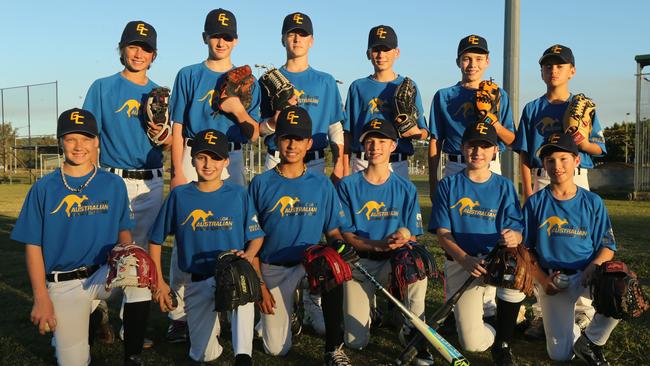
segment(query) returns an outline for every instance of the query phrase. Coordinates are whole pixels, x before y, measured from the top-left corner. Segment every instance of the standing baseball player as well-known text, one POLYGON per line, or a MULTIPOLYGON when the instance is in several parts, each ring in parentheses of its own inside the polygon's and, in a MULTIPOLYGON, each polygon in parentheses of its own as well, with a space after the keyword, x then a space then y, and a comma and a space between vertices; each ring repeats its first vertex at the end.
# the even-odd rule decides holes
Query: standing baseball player
MULTIPOLYGON (((360 263, 377 279, 387 285, 392 269, 390 259, 396 249, 400 248, 415 240, 417 236, 422 234, 422 223, 416 188, 410 181, 390 169, 390 159, 398 144, 397 131, 391 122, 381 119, 375 119, 364 125, 359 137, 368 165, 365 169, 343 179, 337 189, 345 215, 351 218, 342 228, 344 239, 354 247, 361 258, 360 263), (413 236, 407 238, 396 231, 405 226, 413 236)), ((374 285, 355 269, 353 273, 353 280, 344 283, 344 311, 345 341, 348 346, 357 349, 361 349, 367 346, 370 336, 370 309, 375 291, 374 285)), ((414 314, 424 318, 427 278, 408 285, 407 296, 403 301, 414 314)), ((432 355, 423 347, 418 353, 416 361, 418 365, 433 365, 432 355)), ((400 332, 400 339, 416 333, 406 323, 400 332)))
MULTIPOLYGON (((325 149, 331 143, 334 165, 331 178, 334 184, 344 176, 343 151, 344 140, 342 122, 344 118, 341 97, 335 80, 332 75, 312 68, 309 64, 309 52, 314 43, 314 32, 312 22, 308 15, 298 12, 286 16, 283 21, 281 42, 286 51, 286 62, 279 70, 293 85, 297 104, 308 112, 312 121, 312 144, 305 158, 308 170, 325 175, 325 149)), ((303 321, 314 329, 319 334, 324 334, 325 330, 320 297, 304 289, 303 294, 305 312, 303 321)), ((269 95, 262 94, 261 112, 264 122, 270 129, 261 127, 267 134, 276 128, 276 121, 279 111, 270 110, 269 95)), ((272 169, 280 162, 280 155, 273 133, 264 138, 268 149, 265 164, 266 171, 272 169)))
MULTIPOLYGON (((551 134, 564 132, 563 121, 574 96, 569 92, 569 83, 576 73, 574 56, 571 49, 565 46, 556 44, 545 50, 539 61, 541 69, 541 76, 547 88, 546 94, 526 105, 522 114, 515 141, 512 148, 520 154, 523 195, 524 199, 541 190, 550 183, 550 178, 543 166, 541 160, 534 154, 551 134)), ((578 146, 581 159, 574 176, 574 184, 589 191, 588 170, 594 167, 592 156, 599 156, 606 153, 604 135, 595 110, 591 122, 591 131, 578 146)), ((588 299, 580 297, 576 309, 576 320, 584 329, 593 317, 595 311, 588 299)), ((533 305, 533 319, 530 327, 526 331, 526 335, 533 337, 543 337, 543 332, 540 306, 533 305)))
MULTIPOLYGON (((370 29, 366 54, 372 65, 374 70, 372 75, 354 81, 350 86, 347 96, 344 125, 344 129, 349 136, 349 146, 351 171, 355 173, 364 170, 368 165, 368 160, 365 156, 363 144, 360 138, 364 126, 374 119, 382 119, 393 122, 396 118, 395 109, 393 103, 396 89, 404 80, 404 76, 399 75, 395 72, 393 67, 400 55, 397 36, 392 27, 385 25, 379 25, 370 29)), ((414 154, 412 139, 427 139, 428 133, 419 91, 415 98, 418 113, 417 125, 402 138, 398 139, 397 148, 390 155, 390 169, 402 177, 408 179, 408 158, 414 154)))
POLYGON ((616 245, 607 209, 599 196, 577 185, 574 181, 574 175, 581 162, 581 155, 578 147, 569 135, 560 133, 551 135, 535 153, 549 176, 550 184, 531 196, 524 205, 525 241, 529 247, 537 253, 539 263, 544 271, 538 275, 539 286, 537 295, 543 316, 547 351, 550 358, 556 361, 569 361, 574 354, 591 365, 609 365, 601 350, 619 321, 597 312, 582 334, 574 319, 574 308, 579 296, 591 298, 587 287, 597 266, 613 258, 616 250, 616 245), (569 282, 566 288, 561 290, 554 284, 553 277, 559 274, 568 275, 569 282))
MULTIPOLYGON (((189 355, 196 362, 208 362, 218 358, 223 350, 216 337, 221 333, 217 314, 214 310, 215 264, 217 256, 224 251, 235 250, 251 262, 262 244, 263 233, 257 223, 256 213, 245 189, 233 183, 222 181, 221 174, 228 164, 228 139, 223 133, 210 129, 197 133, 191 150, 198 181, 176 187, 167 198, 152 229, 150 252, 162 279, 161 246, 168 234, 174 234, 178 248, 180 270, 191 274, 191 282, 187 284, 183 300, 188 321, 191 345, 189 355)), ((248 303, 237 308, 232 314, 232 340, 235 356, 235 365, 251 365, 254 313, 254 303, 248 303)), ((155 298, 164 312, 172 309, 169 285, 162 280, 155 298)))
MULTIPOLYGON (((303 159, 312 146, 312 121, 306 110, 300 107, 293 106, 284 109, 278 116, 274 139, 280 155, 280 163, 270 170, 254 178, 248 189, 258 214, 259 223, 266 234, 259 256, 261 271, 265 283, 262 287, 263 300, 261 304, 263 345, 266 352, 273 355, 286 355, 292 344, 292 335, 290 327, 295 291, 305 274, 305 269, 301 263, 305 249, 321 241, 321 237, 324 233, 327 239, 341 239, 339 228, 344 216, 334 186, 328 178, 321 174, 309 171, 303 159)), ((325 327, 325 365, 351 365, 343 350, 342 312, 343 292, 342 286, 337 286, 321 295, 325 327)))
MULTIPOLYGON (((170 112, 173 123, 172 163, 173 173, 171 189, 198 179, 192 163, 190 144, 198 132, 210 128, 218 130, 227 136, 229 145, 229 164, 223 169, 221 178, 242 186, 246 185, 242 147, 246 142, 258 140, 259 132, 259 90, 255 82, 252 88, 252 99, 248 108, 244 107, 239 97, 232 97, 220 101, 218 91, 225 80, 228 72, 234 69, 231 57, 234 49, 238 44, 237 22, 233 12, 219 8, 209 12, 205 18, 203 40, 208 49, 208 56, 205 61, 182 68, 177 74, 170 103, 170 112)), ((186 340, 187 330, 182 300, 176 309, 168 314, 172 320, 167 335, 167 341, 177 342, 186 340)), ((176 245, 172 254, 170 282, 173 289, 183 298, 184 285, 190 282, 189 275, 178 270, 176 245)))
MULTIPOLYGON (((439 179, 438 174, 438 167, 441 157, 441 152, 446 154, 446 161, 443 172, 445 177, 456 174, 464 169, 466 165, 461 149, 461 140, 466 127, 475 123, 481 118, 476 109, 476 92, 490 63, 489 53, 487 41, 483 37, 473 34, 461 39, 458 46, 456 63, 461 72, 461 80, 456 85, 439 90, 435 94, 431 105, 430 118, 430 128, 431 138, 429 148, 429 183, 432 203, 439 179)), ((497 132, 499 151, 489 165, 491 171, 501 175, 500 155, 514 140, 514 125, 508 95, 503 89, 499 89, 500 97, 498 112, 495 116, 496 120, 490 120, 497 132)), ((493 288, 487 288, 485 299, 484 312, 486 317, 495 315, 495 293, 493 288)))
MULTIPOLYGON (((132 236, 129 230, 135 227, 124 182, 115 175, 97 168, 93 162, 98 146, 98 125, 91 112, 80 109, 72 109, 62 113, 58 119, 57 134, 65 159, 62 167, 45 176, 33 185, 28 194, 11 236, 13 240, 25 243, 27 268, 33 291, 34 301, 30 319, 38 328, 40 333, 54 332, 57 361, 59 365, 85 365, 90 363, 90 348, 88 340, 89 321, 92 301, 109 298, 110 292, 105 289, 109 266, 105 263, 109 253, 116 243, 132 243, 132 236)), ((124 361, 126 365, 139 365, 151 295, 149 288, 126 287, 125 292, 126 304, 124 308, 125 350, 124 361)))
MULTIPOLYGON (((437 185, 429 230, 437 234, 438 240, 445 253, 445 294, 454 294, 470 276, 479 277, 486 273, 482 258, 497 245, 516 247, 522 242, 523 221, 519 202, 512 182, 490 170, 489 166, 499 149, 499 138, 495 126, 480 122, 467 127, 463 134, 461 148, 466 166, 460 173, 446 177, 437 185)), ((483 321, 483 299, 486 285, 478 278, 458 300, 454 312, 461 348, 471 352, 482 352, 492 346, 492 357, 496 365, 515 365, 510 346, 520 305, 526 296, 520 291, 497 287, 496 329, 483 321)))

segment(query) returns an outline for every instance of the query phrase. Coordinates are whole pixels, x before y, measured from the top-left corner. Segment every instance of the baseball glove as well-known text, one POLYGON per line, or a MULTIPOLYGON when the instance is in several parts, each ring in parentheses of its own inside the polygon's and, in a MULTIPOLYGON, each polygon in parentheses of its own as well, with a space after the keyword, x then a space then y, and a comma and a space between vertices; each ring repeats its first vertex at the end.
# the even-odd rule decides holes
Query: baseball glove
POLYGON ((592 123, 595 111, 595 103, 583 94, 577 94, 572 97, 563 117, 563 123, 564 133, 572 136, 577 145, 589 138, 592 127, 592 123))
POLYGON ((502 246, 498 247, 491 260, 487 262, 486 267, 485 283, 493 286, 518 290, 522 291, 527 296, 533 295, 533 269, 534 261, 527 248, 523 244, 514 248, 502 246))
POLYGON ((291 83, 278 69, 273 67, 264 73, 260 78, 260 82, 264 89, 269 100, 270 106, 272 111, 279 111, 291 105, 288 101, 294 96, 294 87, 291 83))
POLYGON ((160 131, 156 132, 147 124, 147 135, 152 142, 157 146, 162 145, 171 135, 171 125, 169 117, 168 108, 170 92, 170 89, 163 87, 159 87, 151 90, 148 97, 145 108, 148 117, 148 121, 153 123, 160 127, 160 131))
POLYGON ((478 117, 478 121, 491 124, 497 123, 499 114, 501 94, 499 86, 492 79, 481 81, 478 88, 475 93, 475 112, 478 117))
POLYGON ((597 312, 609 317, 620 319, 628 319, 638 317, 644 312, 650 308, 650 304, 643 291, 638 281, 636 273, 629 270, 626 264, 620 261, 608 261, 597 267, 592 278, 590 285, 590 289, 593 300, 593 305, 597 312))
POLYGON ((408 285, 427 278, 431 278, 437 275, 437 271, 434 258, 426 249, 424 246, 414 243, 410 243, 410 247, 406 246, 400 248, 394 251, 390 259, 392 270, 391 280, 389 288, 392 293, 402 299, 406 298, 408 285))
POLYGON ((394 96, 394 107, 395 115, 394 124, 401 138, 408 131, 413 128, 417 128, 418 112, 416 102, 417 90, 413 81, 406 76, 403 81, 396 88, 394 96))
POLYGON ((350 266, 334 248, 325 245, 317 244, 311 246, 304 251, 303 262, 307 275, 311 291, 314 293, 321 291, 328 291, 335 287, 352 278, 352 274, 350 266))
POLYGON ((261 292, 261 284, 257 273, 251 264, 245 259, 238 256, 234 252, 227 251, 220 254, 217 258, 214 277, 215 279, 215 311, 227 311, 235 309, 239 306, 252 302, 257 302, 262 299, 261 292))
POLYGON ((110 252, 108 258, 109 272, 105 287, 107 291, 112 288, 137 287, 155 289, 158 284, 158 279, 155 264, 147 252, 139 246, 134 244, 118 244, 110 252))
POLYGON ((255 82, 251 69, 248 65, 245 65, 240 67, 234 68, 226 73, 218 91, 215 95, 218 96, 217 101, 217 107, 220 108, 221 104, 226 98, 233 97, 238 97, 245 109, 249 108, 252 102, 252 89, 255 82))

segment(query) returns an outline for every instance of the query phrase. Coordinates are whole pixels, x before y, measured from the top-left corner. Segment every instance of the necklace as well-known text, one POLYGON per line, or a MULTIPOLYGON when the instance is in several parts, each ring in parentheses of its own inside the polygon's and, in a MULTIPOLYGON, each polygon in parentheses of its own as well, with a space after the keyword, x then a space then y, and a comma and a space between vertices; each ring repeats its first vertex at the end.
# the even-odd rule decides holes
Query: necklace
POLYGON ((65 175, 63 171, 63 166, 61 166, 60 171, 64 186, 69 190, 73 192, 78 193, 85 189, 93 179, 95 176, 97 171, 97 167, 93 163, 93 172, 91 176, 80 186, 77 188, 71 188, 67 181, 65 175))
MULTIPOLYGON (((279 175, 285 178, 291 179, 287 177, 286 177, 279 168, 279 164, 275 166, 274 169, 279 175)), ((303 164, 303 169, 302 173, 297 177, 303 176, 306 173, 307 169, 307 168, 306 164, 303 164)))

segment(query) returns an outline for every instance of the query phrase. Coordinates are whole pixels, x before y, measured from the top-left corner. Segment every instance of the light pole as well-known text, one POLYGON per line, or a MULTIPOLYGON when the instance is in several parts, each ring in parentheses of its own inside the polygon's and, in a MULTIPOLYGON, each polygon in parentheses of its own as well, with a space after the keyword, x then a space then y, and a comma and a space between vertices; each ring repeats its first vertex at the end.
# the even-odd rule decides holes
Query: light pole
POLYGON ((625 135, 624 139, 625 143, 625 162, 627 165, 628 161, 628 139, 629 141, 628 134, 628 125, 627 118, 629 118, 630 114, 630 112, 627 112, 626 115, 626 121, 624 121, 625 129, 625 135))

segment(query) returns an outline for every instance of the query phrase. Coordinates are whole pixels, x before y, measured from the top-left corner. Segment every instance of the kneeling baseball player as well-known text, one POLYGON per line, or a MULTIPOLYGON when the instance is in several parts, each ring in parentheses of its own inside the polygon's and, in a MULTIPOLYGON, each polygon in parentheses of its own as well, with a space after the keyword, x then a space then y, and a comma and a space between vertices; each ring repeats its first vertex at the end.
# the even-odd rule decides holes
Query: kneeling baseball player
MULTIPOLYGON (((343 179, 338 187, 338 192, 344 212, 351 219, 342 228, 345 240, 354 246, 361 258, 360 262, 378 281, 388 284, 390 277, 400 276, 392 269, 391 258, 397 255, 399 247, 408 250, 409 242, 415 241, 417 235, 422 235, 422 223, 416 188, 409 180, 392 171, 390 165, 390 157, 397 147, 398 135, 394 126, 391 122, 381 119, 374 119, 365 124, 358 140, 363 145, 368 167, 361 171, 343 179), (397 230, 401 228, 408 228, 403 232, 397 230)), ((373 301, 375 286, 356 269, 353 273, 353 280, 344 283, 344 320, 346 345, 360 350, 368 344, 370 336, 370 305, 373 301)), ((424 317, 427 277, 404 282, 402 301, 417 316, 424 317)), ((417 365, 433 365, 432 357, 425 347, 421 347, 417 356, 417 365)), ((403 343, 415 333, 406 323, 400 331, 400 339, 403 343)))
MULTIPOLYGON (((11 236, 13 240, 25 243, 27 267, 34 295, 34 303, 31 313, 31 320, 42 334, 53 330, 57 362, 61 365, 85 365, 90 363, 89 321, 93 300, 107 299, 112 291, 106 286, 109 269, 107 258, 116 243, 129 244, 133 241, 130 230, 135 227, 125 185, 120 177, 97 168, 92 161, 98 150, 98 126, 92 113, 81 109, 72 109, 62 113, 58 119, 57 134, 65 159, 62 167, 45 176, 31 187, 11 236)), ((124 308, 125 350, 124 365, 139 365, 151 297, 150 288, 129 286, 124 288, 126 303, 124 308)))
MULTIPOLYGON (((498 152, 498 136, 494 126, 480 122, 468 126, 463 133, 461 148, 467 166, 460 173, 446 177, 437 184, 429 231, 437 234, 438 240, 445 253, 445 292, 447 296, 454 294, 470 276, 478 278, 486 274, 484 257, 497 246, 517 249, 522 240, 523 220, 518 199, 512 183, 507 179, 490 171, 489 166, 498 152)), ((510 347, 520 306, 525 297, 523 292, 503 286, 497 287, 497 306, 496 329, 483 321, 483 295, 487 287, 483 279, 477 279, 462 295, 457 302, 454 312, 459 339, 462 348, 471 352, 482 352, 492 346, 492 358, 496 365, 515 365, 510 347)), ((532 277, 525 292, 532 293, 532 277)))
MULTIPOLYGON (((176 240, 179 268, 192 276, 186 288, 182 299, 176 299, 184 304, 187 315, 191 345, 189 355, 192 360, 199 362, 207 362, 217 359, 223 351, 217 337, 220 333, 220 325, 216 308, 222 306, 232 307, 232 340, 235 356, 235 365, 251 365, 255 298, 243 305, 235 306, 215 303, 215 287, 217 299, 227 295, 220 292, 219 278, 215 278, 217 260, 221 253, 233 251, 239 256, 252 262, 261 245, 264 235, 257 222, 257 214, 245 189, 238 185, 221 179, 222 173, 229 163, 228 138, 221 132, 210 129, 199 132, 195 137, 191 148, 192 161, 198 177, 198 182, 192 182, 174 188, 164 203, 152 229, 149 250, 156 266, 160 281, 159 290, 154 293, 154 300, 160 304, 161 311, 171 311, 174 307, 170 286, 162 279, 161 246, 167 235, 173 234, 176 240)), ((253 270, 250 280, 258 281, 257 275, 253 270)), ((253 290, 243 289, 248 292, 253 290)))

